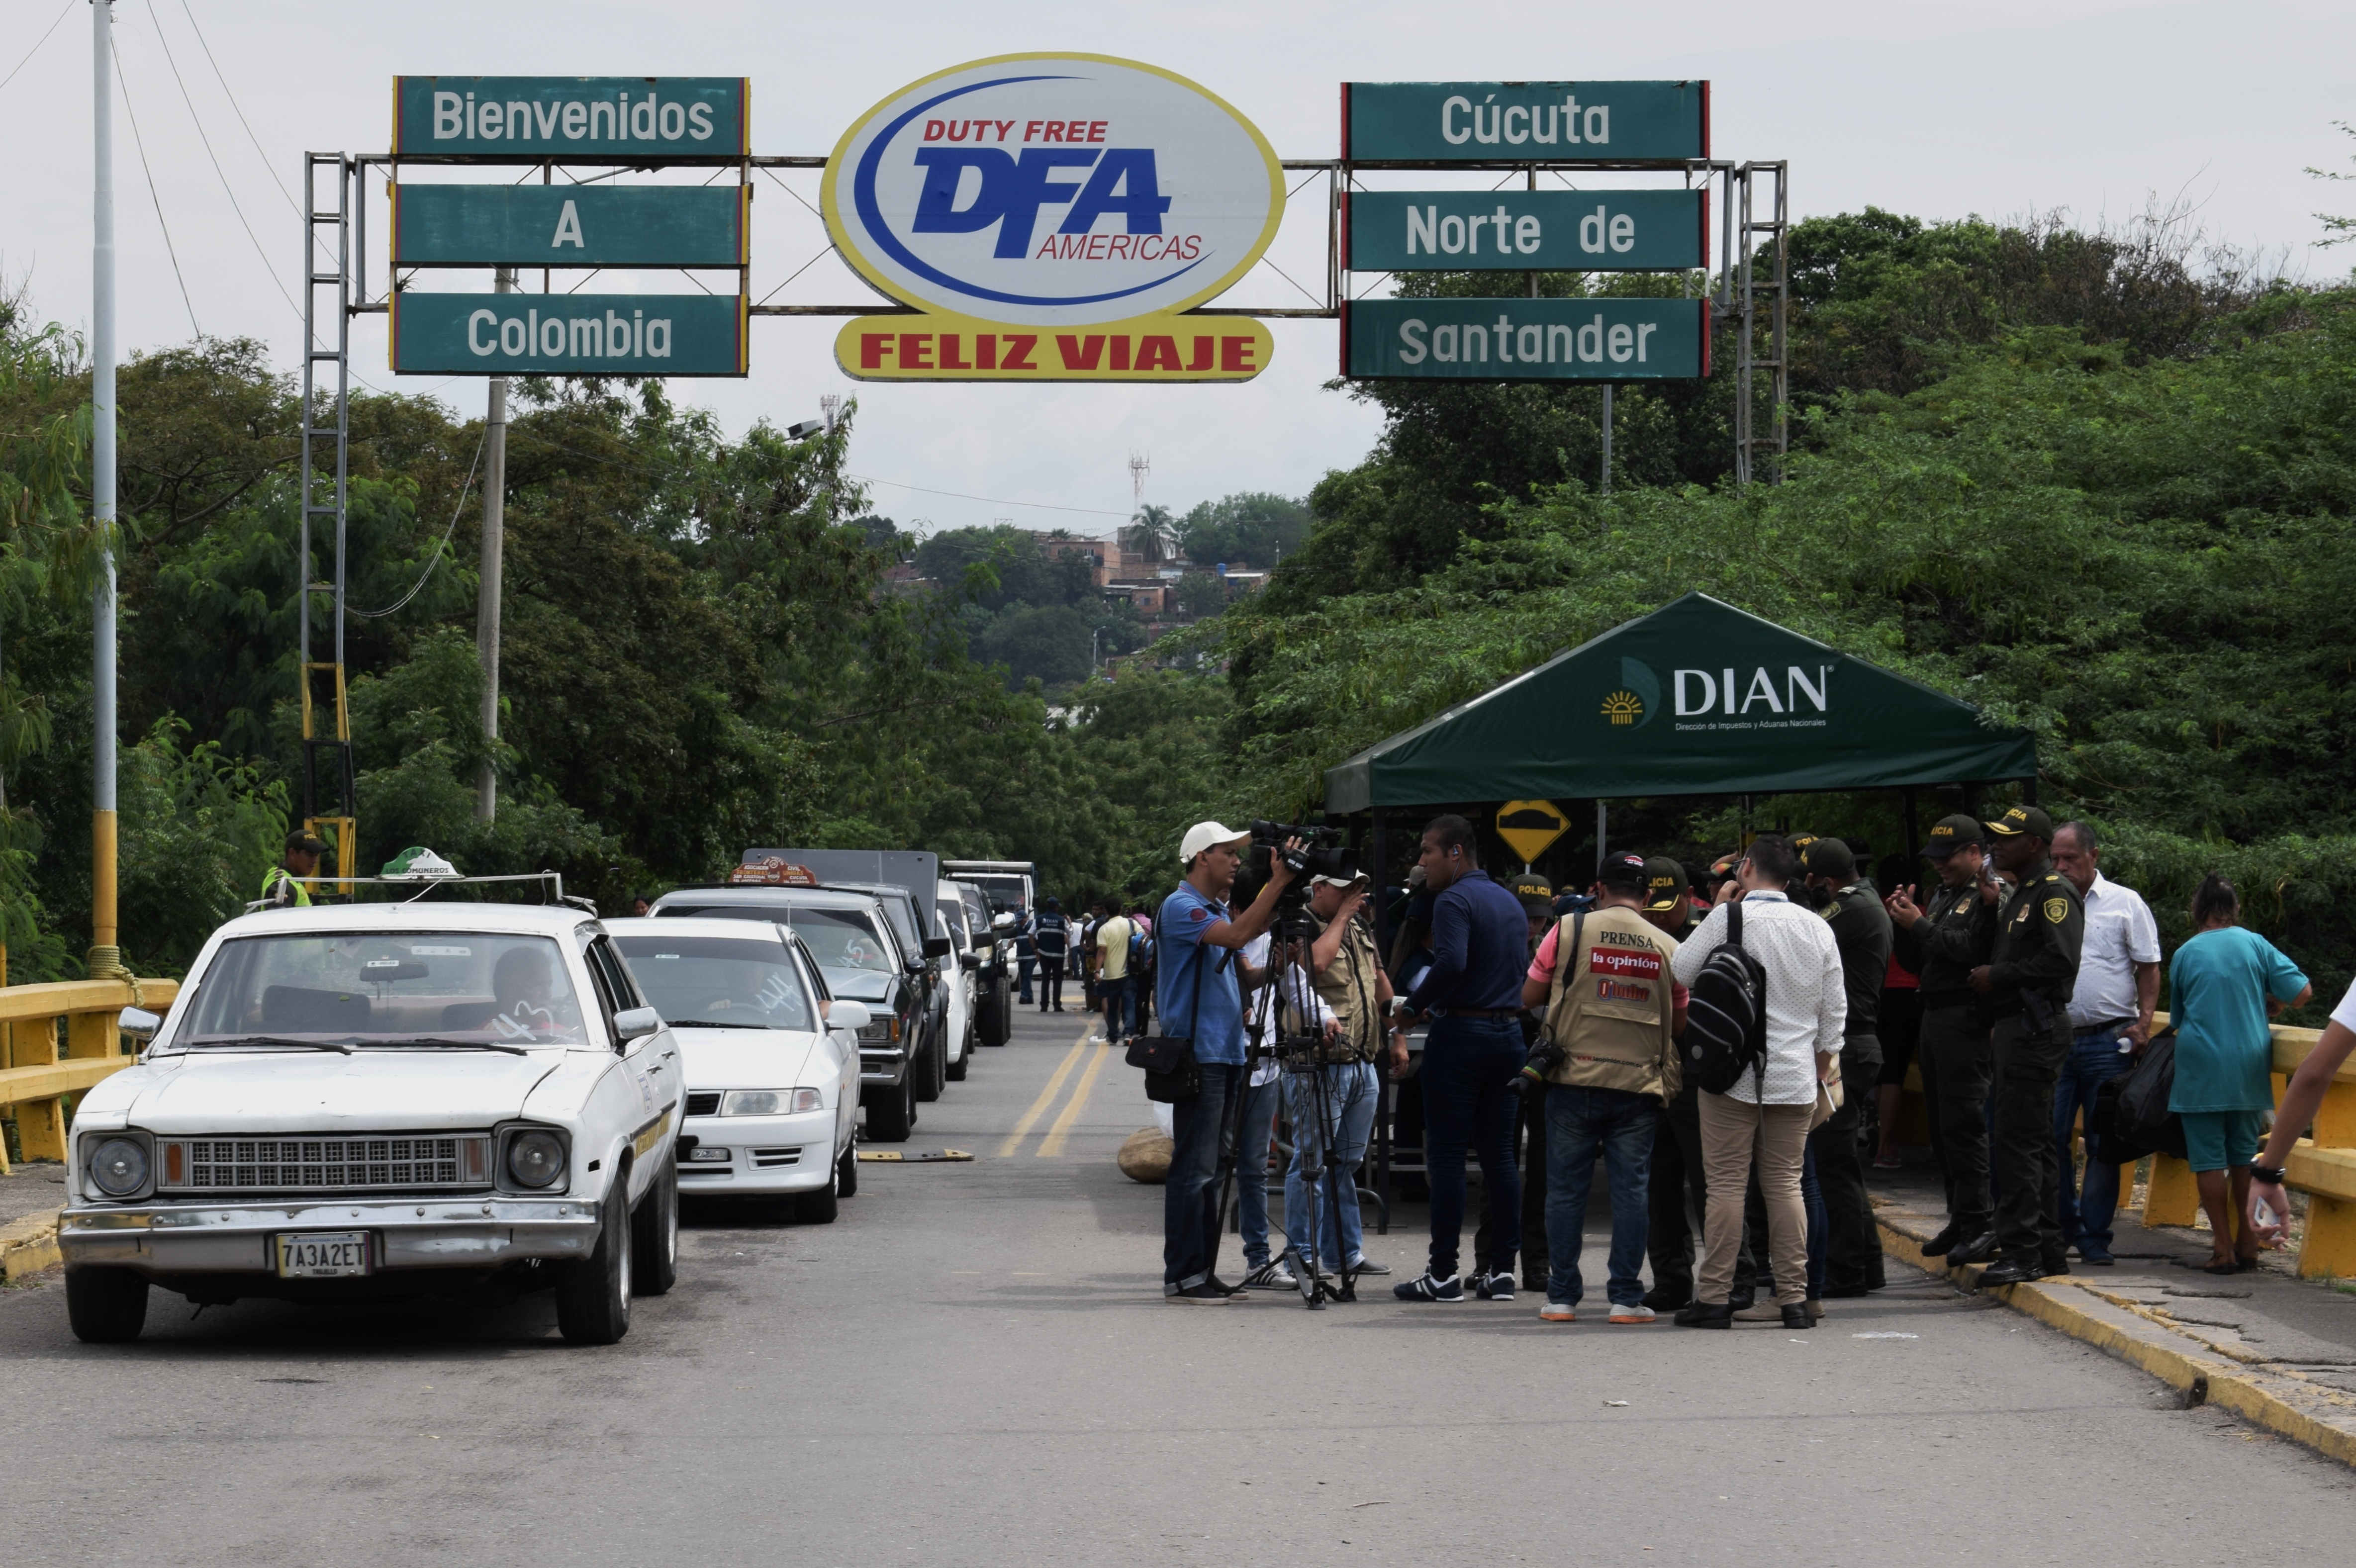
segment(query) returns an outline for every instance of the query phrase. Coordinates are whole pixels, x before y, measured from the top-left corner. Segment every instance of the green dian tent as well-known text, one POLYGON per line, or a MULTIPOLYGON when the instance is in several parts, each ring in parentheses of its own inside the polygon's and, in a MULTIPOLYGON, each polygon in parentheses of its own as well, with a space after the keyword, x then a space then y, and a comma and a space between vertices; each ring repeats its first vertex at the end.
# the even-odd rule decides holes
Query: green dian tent
POLYGON ((1971 706, 1696 592, 1565 653, 1414 729, 1385 740, 1326 771, 1328 815, 1479 801, 1841 791, 2035 779, 2034 739, 2025 731, 1992 727, 1971 706))

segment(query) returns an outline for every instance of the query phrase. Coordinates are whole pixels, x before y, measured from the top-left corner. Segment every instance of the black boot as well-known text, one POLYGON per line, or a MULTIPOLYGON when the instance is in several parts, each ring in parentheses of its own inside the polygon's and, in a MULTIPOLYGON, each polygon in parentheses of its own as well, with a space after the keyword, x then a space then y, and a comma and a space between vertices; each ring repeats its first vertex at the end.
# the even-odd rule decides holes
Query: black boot
POLYGON ((1734 1309, 1730 1304, 1708 1304, 1697 1302, 1678 1312, 1673 1320, 1676 1326, 1702 1328, 1730 1329, 1734 1309))
POLYGON ((1804 1303, 1794 1303, 1781 1306, 1782 1325, 1787 1329, 1805 1329, 1813 1328, 1815 1320, 1804 1303))
POLYGON ((1951 1219, 1949 1222, 1931 1238, 1922 1243, 1920 1250, 1924 1255, 1935 1257, 1946 1255, 1958 1241, 1964 1239, 1960 1223, 1951 1219))

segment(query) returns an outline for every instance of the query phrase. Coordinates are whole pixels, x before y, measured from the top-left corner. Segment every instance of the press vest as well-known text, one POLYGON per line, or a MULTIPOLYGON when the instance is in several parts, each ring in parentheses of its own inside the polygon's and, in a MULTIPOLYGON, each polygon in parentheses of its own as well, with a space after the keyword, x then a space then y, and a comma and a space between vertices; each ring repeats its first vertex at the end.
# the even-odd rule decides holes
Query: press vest
POLYGON ((1559 919, 1556 939, 1556 962, 1545 1027, 1546 1035, 1567 1053, 1548 1076, 1551 1083, 1647 1094, 1664 1100, 1676 1093, 1682 1081, 1671 1034, 1674 1014, 1673 979, 1669 964, 1679 944, 1630 908, 1611 907, 1559 919))

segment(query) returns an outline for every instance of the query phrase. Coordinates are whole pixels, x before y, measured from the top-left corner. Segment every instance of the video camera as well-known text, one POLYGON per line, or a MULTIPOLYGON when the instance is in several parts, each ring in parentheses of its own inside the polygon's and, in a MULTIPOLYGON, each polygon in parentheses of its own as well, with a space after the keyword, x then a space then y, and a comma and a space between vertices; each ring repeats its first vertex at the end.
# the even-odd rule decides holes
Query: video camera
POLYGON ((1271 874, 1275 860, 1280 857, 1300 879, 1323 875, 1345 879, 1358 875, 1358 859, 1355 852, 1344 848, 1341 831, 1332 827, 1255 820, 1250 823, 1251 872, 1256 880, 1264 880, 1271 874), (1303 848, 1288 850, 1285 845, 1293 838, 1304 841, 1303 848))

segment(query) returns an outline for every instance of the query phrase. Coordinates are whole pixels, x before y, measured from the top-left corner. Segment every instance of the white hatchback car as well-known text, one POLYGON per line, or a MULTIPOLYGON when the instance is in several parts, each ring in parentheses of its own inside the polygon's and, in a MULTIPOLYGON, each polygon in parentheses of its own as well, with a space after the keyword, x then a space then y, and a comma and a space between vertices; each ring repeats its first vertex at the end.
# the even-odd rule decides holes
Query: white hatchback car
POLYGON ((606 927, 652 1006, 664 1017, 681 1051, 686 1088, 686 1121, 678 1147, 680 1189, 686 1196, 793 1197, 801 1221, 829 1223, 837 1217, 839 1199, 856 1191, 854 1136, 861 1090, 860 1032, 872 1019, 862 1002, 830 999, 819 967, 798 938, 785 925, 737 919, 680 917, 613 920, 606 927))
POLYGON ((669 1149, 684 1106, 679 1049, 594 916, 568 907, 426 901, 286 909, 234 918, 208 940, 166 1019, 126 1012, 126 1031, 154 1030, 139 1061, 94 1086, 77 1107, 60 1238, 71 1327, 86 1341, 126 1340, 140 1333, 152 1284, 209 1305, 259 1296, 329 1304, 455 1291, 495 1300, 552 1285, 565 1339, 608 1344, 627 1332, 633 1295, 666 1292, 676 1275, 678 1190, 669 1149))

